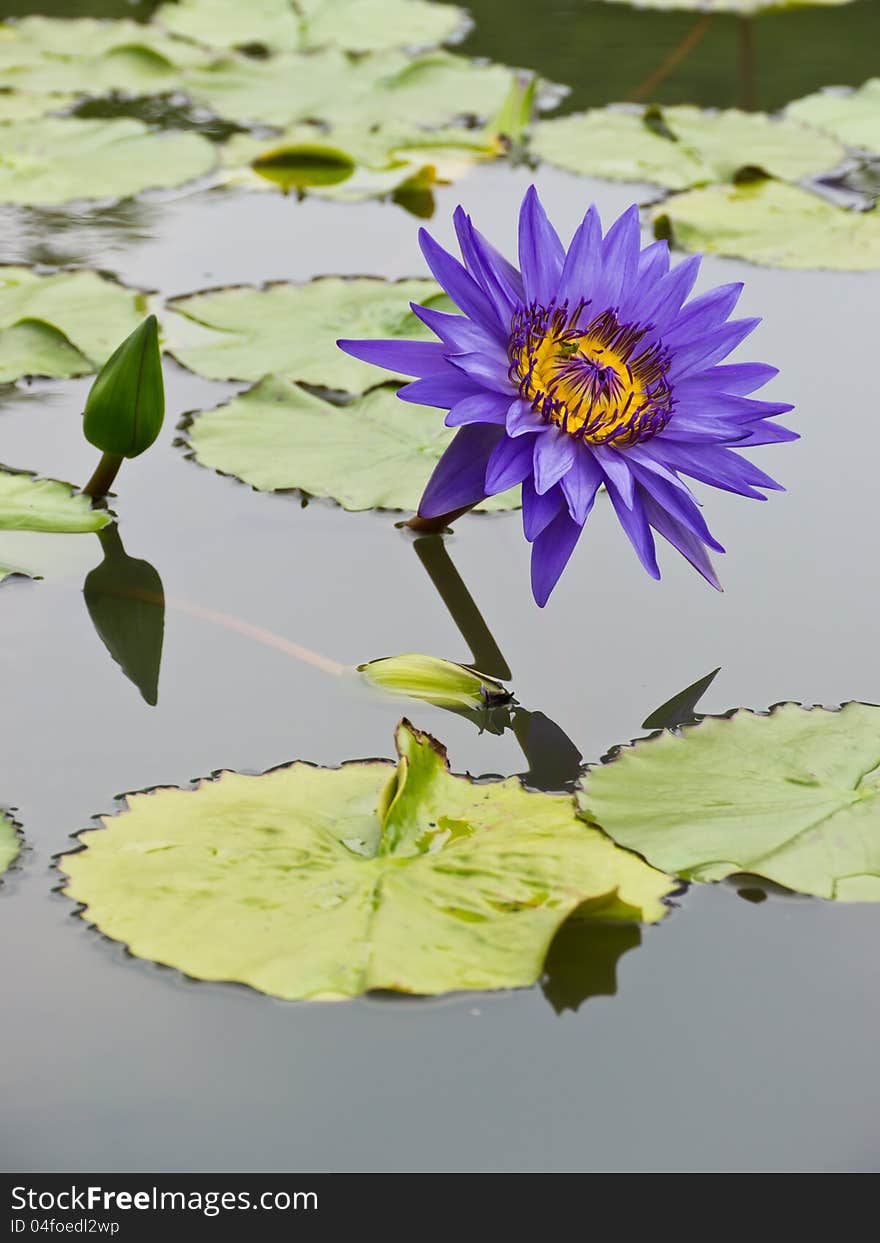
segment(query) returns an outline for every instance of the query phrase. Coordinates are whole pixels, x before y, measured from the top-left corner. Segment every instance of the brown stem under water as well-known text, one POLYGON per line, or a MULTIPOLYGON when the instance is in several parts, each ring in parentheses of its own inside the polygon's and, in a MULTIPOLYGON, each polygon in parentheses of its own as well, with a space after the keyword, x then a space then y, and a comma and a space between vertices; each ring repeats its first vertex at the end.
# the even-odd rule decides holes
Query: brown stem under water
POLYGON ((652 90, 663 81, 700 41, 711 23, 714 15, 706 13, 691 29, 680 44, 676 47, 655 71, 638 87, 629 96, 630 101, 639 102, 649 95, 652 90))

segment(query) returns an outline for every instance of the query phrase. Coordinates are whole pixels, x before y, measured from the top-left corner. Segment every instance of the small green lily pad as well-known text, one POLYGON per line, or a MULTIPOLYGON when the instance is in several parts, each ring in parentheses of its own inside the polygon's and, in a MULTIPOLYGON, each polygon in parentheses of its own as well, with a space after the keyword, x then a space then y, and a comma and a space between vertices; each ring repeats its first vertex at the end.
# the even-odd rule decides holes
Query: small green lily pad
POLYGON ((14 125, 0 126, 0 202, 39 205, 81 200, 109 200, 129 197, 145 190, 177 186, 209 173, 217 162, 214 146, 198 134, 181 132, 156 133, 134 119, 93 120, 47 117, 14 125))
POLYGON ((21 842, 16 823, 8 813, 0 809, 0 876, 7 871, 18 856, 21 848, 21 842))
POLYGON ((40 275, 28 268, 0 266, 0 383, 8 383, 28 374, 64 378, 90 373, 97 369, 118 344, 118 337, 135 329, 146 311, 146 295, 125 288, 108 278, 87 270, 40 275))
POLYGON ((823 90, 789 104, 785 111, 788 116, 830 134, 848 146, 861 148, 874 153, 880 152, 880 77, 868 81, 855 91, 823 90))
POLYGON ((322 277, 304 284, 278 283, 259 288, 241 286, 199 293, 170 301, 164 324, 167 349, 185 366, 210 379, 257 380, 271 372, 310 384, 358 392, 393 374, 347 356, 335 345, 338 337, 434 339, 410 310, 409 302, 434 302, 442 296, 435 282, 420 278, 390 282, 375 278, 322 277))
POLYGON ((601 827, 619 844, 640 853, 653 864, 689 880, 715 881, 736 873, 753 874, 799 892, 847 901, 880 901, 880 707, 850 702, 838 711, 786 703, 764 715, 741 709, 728 718, 708 717, 677 735, 666 731, 621 749, 613 761, 590 770, 577 797, 584 816, 601 827))
POLYGON ((571 171, 614 180, 656 183, 672 190, 730 180, 744 166, 761 168, 769 175, 793 181, 832 169, 842 161, 846 151, 836 140, 791 120, 774 119, 764 114, 732 110, 713 112, 684 106, 659 109, 611 107, 538 122, 533 129, 531 148, 540 158, 571 171))
POLYGON ((404 721, 396 732, 398 762, 362 761, 327 770, 301 762, 254 777, 225 772, 192 790, 164 789, 129 797, 127 810, 79 837, 85 849, 63 856, 58 865, 67 878, 64 893, 83 905, 82 915, 137 956, 173 966, 198 979, 237 981, 283 999, 337 999, 383 988, 418 994, 528 986, 539 978, 552 937, 569 914, 589 901, 593 917, 656 922, 667 912, 663 899, 676 887, 671 877, 658 873, 577 818, 572 798, 525 792, 518 780, 478 782, 451 774, 443 747, 404 721))
POLYGON ((78 493, 69 485, 52 479, 38 478, 29 473, 0 468, 0 531, 23 531, 65 533, 69 534, 99 531, 112 520, 108 512, 92 509, 90 499, 78 493))
POLYGON ((449 5, 429 3, 424 0, 297 0, 250 0, 246 6, 239 0, 180 0, 162 5, 155 18, 169 30, 211 46, 230 49, 257 44, 272 51, 294 51, 331 45, 356 52, 411 46, 422 47, 447 41, 465 26, 466 16, 462 10, 449 5))
POLYGON ((880 210, 860 212, 838 207, 806 189, 770 180, 759 179, 729 186, 716 186, 690 191, 667 199, 653 210, 655 234, 669 238, 684 250, 732 256, 771 266, 798 268, 824 268, 856 271, 880 267, 880 210))
MULTIPOLYGON (((245 393, 214 409, 195 414, 188 429, 188 439, 196 460, 204 466, 238 478, 260 491, 298 489, 312 496, 331 499, 350 511, 373 509, 415 510, 437 461, 455 435, 436 410, 399 401, 394 386, 378 386, 342 406, 328 402, 283 378, 270 375, 245 393)), ((478 508, 492 512, 519 507, 519 488, 491 497, 478 508)))

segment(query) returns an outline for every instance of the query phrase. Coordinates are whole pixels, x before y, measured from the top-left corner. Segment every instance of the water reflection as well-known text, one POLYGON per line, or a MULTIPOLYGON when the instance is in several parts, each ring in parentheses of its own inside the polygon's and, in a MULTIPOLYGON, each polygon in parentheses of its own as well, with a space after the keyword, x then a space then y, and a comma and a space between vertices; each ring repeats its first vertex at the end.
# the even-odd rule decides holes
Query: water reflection
POLYGON ((130 557, 124 549, 118 527, 114 524, 98 532, 104 556, 103 561, 88 573, 83 586, 83 593, 88 611, 98 637, 127 678, 135 684, 147 704, 154 706, 158 703, 158 687, 164 634, 165 600, 161 577, 150 562, 130 557))
POLYGON ((157 216, 157 205, 132 199, 104 208, 75 208, 67 204, 63 208, 3 206, 0 210, 0 225, 4 238, 4 262, 50 266, 93 264, 106 267, 107 253, 121 250, 151 237, 157 216))
POLYGON ((577 1011, 581 1005, 592 997, 617 995, 617 965, 623 955, 641 945, 641 929, 635 924, 602 923, 581 918, 575 912, 556 934, 548 952, 540 985, 544 996, 558 1015, 567 1010, 577 1011))
POLYGON ((712 683, 720 670, 720 666, 676 694, 646 717, 641 728, 650 730, 665 729, 674 731, 684 726, 698 723, 704 715, 696 712, 697 705, 712 683))

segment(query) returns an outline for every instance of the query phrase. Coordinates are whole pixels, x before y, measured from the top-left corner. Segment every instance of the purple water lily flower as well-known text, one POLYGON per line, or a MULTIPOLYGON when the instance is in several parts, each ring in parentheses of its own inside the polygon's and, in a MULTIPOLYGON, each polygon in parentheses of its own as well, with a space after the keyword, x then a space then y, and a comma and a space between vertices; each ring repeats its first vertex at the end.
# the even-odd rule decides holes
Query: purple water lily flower
POLYGON ((780 485, 733 449, 797 439, 797 434, 768 420, 793 408, 750 396, 778 372, 763 363, 720 363, 761 321, 729 319, 742 289, 739 283, 720 286, 689 300, 701 259, 693 255, 672 268, 665 240, 641 248, 638 208, 630 207, 603 236, 599 216, 591 206, 566 251, 532 187, 525 195, 519 218, 519 271, 482 236, 459 206, 454 219, 463 265, 421 230, 420 245, 432 273, 463 314, 456 315, 413 304, 414 313, 439 337, 439 342, 340 340, 339 346, 354 357, 418 378, 398 391, 402 400, 447 409, 446 425, 460 429, 435 469, 419 505, 422 518, 440 517, 522 483, 524 536, 532 543, 531 576, 534 599, 543 607, 571 555, 602 484, 647 573, 659 578, 652 530, 662 534, 715 587, 721 589, 706 549, 725 551, 711 534, 682 475, 743 496, 766 500, 760 489, 780 489, 780 485))

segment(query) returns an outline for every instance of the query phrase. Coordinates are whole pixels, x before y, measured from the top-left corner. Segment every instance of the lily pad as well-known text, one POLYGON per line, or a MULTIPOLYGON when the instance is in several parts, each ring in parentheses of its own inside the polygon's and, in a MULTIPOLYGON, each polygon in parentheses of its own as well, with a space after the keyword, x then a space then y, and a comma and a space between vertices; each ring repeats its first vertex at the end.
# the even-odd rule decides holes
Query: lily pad
POLYGON ((616 759, 587 773, 578 797, 583 814, 623 846, 637 851, 653 864, 689 880, 715 881, 736 873, 753 874, 799 892, 847 901, 880 901, 880 707, 851 702, 838 711, 788 704, 775 707, 766 715, 741 709, 728 718, 709 717, 677 734, 664 732, 620 750, 616 759))
POLYGON ((868 81, 855 91, 824 90, 789 104, 786 110, 788 116, 828 133, 847 145, 864 149, 874 153, 880 152, 880 77, 868 81))
POLYGON ((605 3, 626 4, 632 7, 656 10, 688 10, 709 13, 726 13, 744 16, 751 16, 766 10, 779 10, 799 8, 837 6, 854 2, 851 0, 604 0, 605 3))
POLYGON ((856 271, 880 267, 880 210, 860 212, 837 207, 806 189, 770 180, 760 179, 739 184, 698 189, 668 198, 653 211, 655 234, 671 239, 684 250, 740 257, 756 263, 790 268, 824 268, 856 271))
MULTIPOLYGON (((455 434, 446 428, 435 410, 399 401, 394 386, 378 386, 344 405, 331 404, 284 378, 270 375, 244 394, 219 407, 193 416, 187 436, 196 460, 203 466, 234 476, 261 491, 298 489, 312 496, 331 499, 350 511, 373 509, 415 510, 435 465, 455 434)), ((493 511, 519 507, 519 488, 488 499, 478 508, 493 511)))
POLYGON ((461 9, 445 4, 428 3, 423 0, 297 0, 250 0, 246 6, 239 0, 180 0, 162 5, 156 17, 169 30, 213 47, 230 48, 259 45, 273 51, 293 51, 332 45, 351 51, 369 51, 408 46, 422 47, 443 42, 465 29, 467 17, 461 9))
POLYGON ((16 824, 12 818, 7 812, 0 810, 0 876, 6 871, 20 854, 21 843, 16 824))
POLYGON ((837 141, 793 120, 779 120, 760 113, 746 113, 733 109, 714 113, 687 106, 662 109, 605 108, 539 122, 533 130, 531 149, 541 158, 571 171, 614 180, 649 182, 676 190, 730 179, 744 166, 756 167, 775 177, 793 181, 834 168, 845 157, 845 150, 837 141))
POLYGON ((261 123, 282 128, 300 121, 318 120, 336 124, 353 123, 363 127, 406 121, 407 125, 444 125, 463 117, 489 118, 498 111, 515 81, 512 71, 502 66, 480 64, 441 50, 414 57, 396 52, 380 53, 353 60, 336 48, 307 54, 283 53, 266 60, 231 55, 219 58, 206 68, 188 71, 181 79, 184 90, 219 115, 241 123, 261 123))
POLYGON ((59 865, 67 880, 64 893, 83 905, 83 916, 138 956, 175 967, 198 979, 237 981, 283 999, 337 999, 381 988, 421 994, 528 986, 539 978, 553 935, 568 915, 588 900, 596 917, 657 921, 667 912, 663 900, 676 884, 577 819, 572 799, 526 792, 516 779, 488 783, 450 774, 444 748, 403 721, 396 732, 398 763, 365 760, 329 770, 301 762, 256 777, 225 772, 189 791, 165 789, 129 797, 127 810, 79 838, 85 849, 63 856, 59 865))
POLYGON ((254 189, 296 190, 347 201, 384 196, 400 190, 419 177, 431 184, 453 181, 475 162, 496 157, 502 153, 499 141, 483 131, 460 127, 437 130, 407 129, 401 126, 372 129, 350 126, 322 130, 312 126, 296 124, 269 140, 246 134, 235 135, 221 150, 222 164, 229 168, 227 183, 254 189))
POLYGON ((50 94, 43 95, 28 93, 22 93, 10 90, 0 90, 0 123, 18 122, 37 118, 48 113, 62 111, 70 106, 73 97, 68 95, 50 94))
POLYGON ((164 320, 167 348, 185 366, 211 379, 257 380, 271 372, 306 383, 356 392, 376 383, 383 371, 345 355, 335 344, 338 337, 403 337, 429 340, 430 334, 408 307, 411 301, 433 304, 442 296, 435 282, 422 278, 390 282, 375 278, 323 277, 304 284, 278 283, 259 288, 240 286, 191 295, 169 302, 171 312, 164 320))
POLYGON ((48 117, 10 126, 0 126, 0 202, 39 205, 81 200, 109 200, 129 197, 145 190, 177 186, 211 172, 217 159, 213 144, 195 133, 174 132, 156 133, 134 119, 92 120, 48 117))
POLYGON ((7 383, 29 374, 65 378, 90 373, 98 368, 118 344, 119 335, 135 330, 146 311, 147 299, 144 294, 124 288, 112 280, 90 271, 63 272, 42 276, 27 268, 0 266, 0 383, 7 383))
POLYGON ((70 485, 55 480, 37 478, 29 473, 0 468, 0 531, 22 531, 68 533, 98 532, 112 520, 108 512, 92 509, 89 498, 75 492, 70 485))

